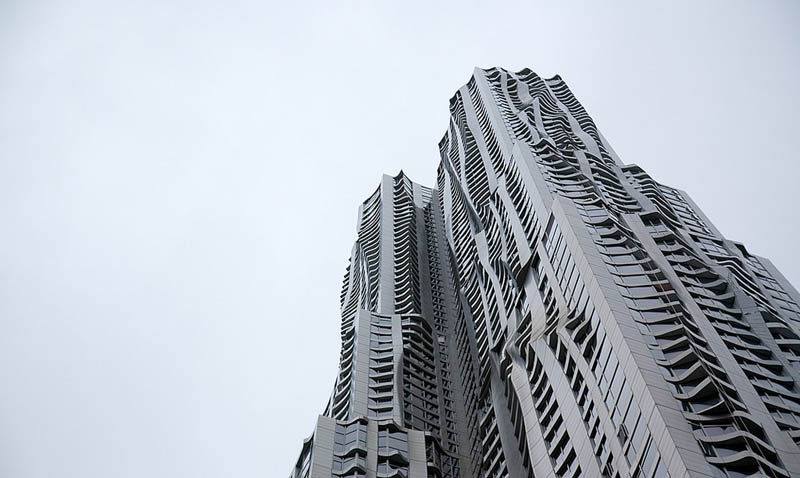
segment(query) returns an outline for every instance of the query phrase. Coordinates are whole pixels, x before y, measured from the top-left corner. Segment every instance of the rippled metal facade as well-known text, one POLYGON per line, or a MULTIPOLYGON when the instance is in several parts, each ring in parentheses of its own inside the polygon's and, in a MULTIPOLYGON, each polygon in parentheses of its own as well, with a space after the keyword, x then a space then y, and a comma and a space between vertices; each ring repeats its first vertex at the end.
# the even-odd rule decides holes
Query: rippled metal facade
POLYGON ((529 70, 478 69, 450 101, 450 123, 440 145, 441 158, 435 190, 414 183, 401 172, 397 177, 384 176, 378 189, 360 206, 358 232, 341 293, 342 343, 339 374, 328 405, 304 446, 291 477, 567 477, 800 476, 800 295, 767 259, 753 255, 742 244, 726 239, 684 192, 658 183, 636 165, 622 163, 560 76, 545 80, 529 70))

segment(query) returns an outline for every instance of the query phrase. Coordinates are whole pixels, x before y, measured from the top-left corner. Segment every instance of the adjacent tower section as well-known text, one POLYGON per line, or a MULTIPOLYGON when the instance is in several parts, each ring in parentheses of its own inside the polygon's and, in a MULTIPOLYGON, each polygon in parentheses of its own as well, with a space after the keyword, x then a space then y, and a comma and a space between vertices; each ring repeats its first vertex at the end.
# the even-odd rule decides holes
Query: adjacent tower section
POLYGON ((684 192, 656 182, 636 164, 624 165, 560 77, 543 79, 531 71, 478 70, 450 101, 450 123, 440 145, 441 161, 434 191, 413 183, 404 176, 384 177, 380 187, 360 208, 359 230, 342 291, 342 351, 339 375, 328 407, 305 446, 291 477, 365 476, 372 477, 683 477, 800 476, 800 295, 768 260, 751 254, 742 244, 726 239, 684 192))
POLYGON ((458 366, 450 361, 450 349, 454 346, 451 321, 455 314, 455 290, 449 265, 439 198, 431 190, 413 182, 402 173, 394 177, 384 176, 379 187, 359 208, 358 238, 353 246, 341 293, 342 347, 335 387, 324 414, 319 417, 314 434, 306 442, 293 476, 303 477, 358 476, 415 477, 459 477, 471 447, 465 444, 464 424, 468 421, 464 410, 458 366))

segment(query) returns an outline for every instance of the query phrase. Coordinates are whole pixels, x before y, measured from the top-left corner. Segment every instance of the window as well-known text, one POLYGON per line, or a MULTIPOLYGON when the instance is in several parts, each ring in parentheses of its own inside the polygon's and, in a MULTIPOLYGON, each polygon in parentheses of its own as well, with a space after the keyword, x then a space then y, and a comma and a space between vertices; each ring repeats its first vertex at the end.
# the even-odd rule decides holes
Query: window
POLYGON ((406 432, 392 430, 388 428, 383 428, 379 429, 378 438, 378 449, 379 453, 389 454, 394 452, 398 452, 407 457, 408 449, 408 444, 406 432))

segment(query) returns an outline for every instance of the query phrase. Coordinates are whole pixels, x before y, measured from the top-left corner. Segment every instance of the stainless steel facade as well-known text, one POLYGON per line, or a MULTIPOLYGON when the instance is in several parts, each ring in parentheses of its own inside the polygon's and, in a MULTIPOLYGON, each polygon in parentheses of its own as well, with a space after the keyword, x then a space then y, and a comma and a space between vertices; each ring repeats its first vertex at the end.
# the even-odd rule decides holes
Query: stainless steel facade
POLYGON ((623 164, 560 77, 542 79, 531 71, 478 70, 450 101, 450 124, 440 144, 441 159, 435 190, 414 183, 401 172, 397 177, 384 176, 378 189, 360 206, 358 232, 341 292, 341 367, 328 405, 305 444, 290 477, 662 477, 800 476, 800 295, 767 259, 753 255, 742 244, 726 239, 684 192, 658 183, 635 164, 623 164))

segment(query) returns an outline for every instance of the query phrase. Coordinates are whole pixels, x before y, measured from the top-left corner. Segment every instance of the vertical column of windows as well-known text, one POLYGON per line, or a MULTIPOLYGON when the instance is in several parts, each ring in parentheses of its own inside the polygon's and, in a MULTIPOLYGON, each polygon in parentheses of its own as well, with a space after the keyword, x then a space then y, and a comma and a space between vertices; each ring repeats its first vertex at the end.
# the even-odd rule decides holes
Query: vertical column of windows
POLYGON ((439 376, 442 386, 442 399, 444 407, 444 415, 440 418, 445 427, 445 433, 442 437, 448 450, 454 453, 458 453, 454 407, 452 393, 453 377, 451 376, 450 357, 446 338, 450 332, 446 312, 448 310, 446 297, 443 286, 445 282, 443 275, 445 264, 441 263, 439 256, 439 243, 436 231, 438 230, 436 217, 432 211, 432 205, 430 204, 424 209, 424 216, 426 231, 428 256, 430 268, 431 298, 433 310, 433 322, 437 340, 439 362, 439 376))
POLYGON ((531 348, 528 353, 527 358, 528 377, 530 382, 531 392, 534 398, 534 408, 547 451, 556 475, 560 477, 576 477, 581 475, 581 470, 566 427, 551 386, 549 382, 548 375, 541 362, 531 348))
MULTIPOLYGON (((593 382, 584 379, 575 359, 570 353, 567 347, 556 334, 551 334, 548 342, 570 385, 570 389, 575 399, 588 436, 593 447, 593 451, 600 465, 602 476, 608 478, 617 476, 615 458, 612 450, 607 445, 607 436, 602 425, 602 421, 597 412, 591 389, 593 382)), ((644 428, 643 423, 638 423, 629 429, 634 431, 629 433, 626 423, 626 432, 630 434, 631 443, 642 443, 644 437, 641 434, 644 428)), ((642 445, 634 445, 635 449, 642 445)), ((578 360, 584 360, 580 356, 578 360)))
POLYGON ((437 379, 431 332, 426 322, 418 316, 402 317, 403 353, 404 423, 407 427, 432 432, 435 436, 440 436, 440 430, 439 419, 440 415, 437 379))
POLYGON ((369 371, 368 398, 368 416, 375 418, 391 418, 393 410, 394 388, 394 350, 392 338, 392 318, 373 314, 370 323, 369 371))
POLYGON ((408 437, 406 432, 392 424, 378 425, 378 456, 377 477, 383 477, 408 476, 409 457, 408 452, 408 437))
POLYGON ((331 470, 334 475, 340 477, 362 477, 366 475, 367 465, 366 466, 367 444, 367 425, 365 420, 359 420, 348 424, 342 423, 336 423, 334 434, 334 440, 333 461, 331 470))
POLYGON ((395 314, 421 313, 419 283, 419 273, 417 247, 416 220, 411 181, 406 176, 401 174, 394 179, 393 202, 394 228, 393 232, 394 246, 393 256, 394 268, 394 302, 395 314))
POLYGON ((479 413, 481 417, 479 426, 481 441, 482 475, 488 478, 506 478, 509 476, 501 441, 495 413, 488 397, 484 397, 481 408, 479 413))

